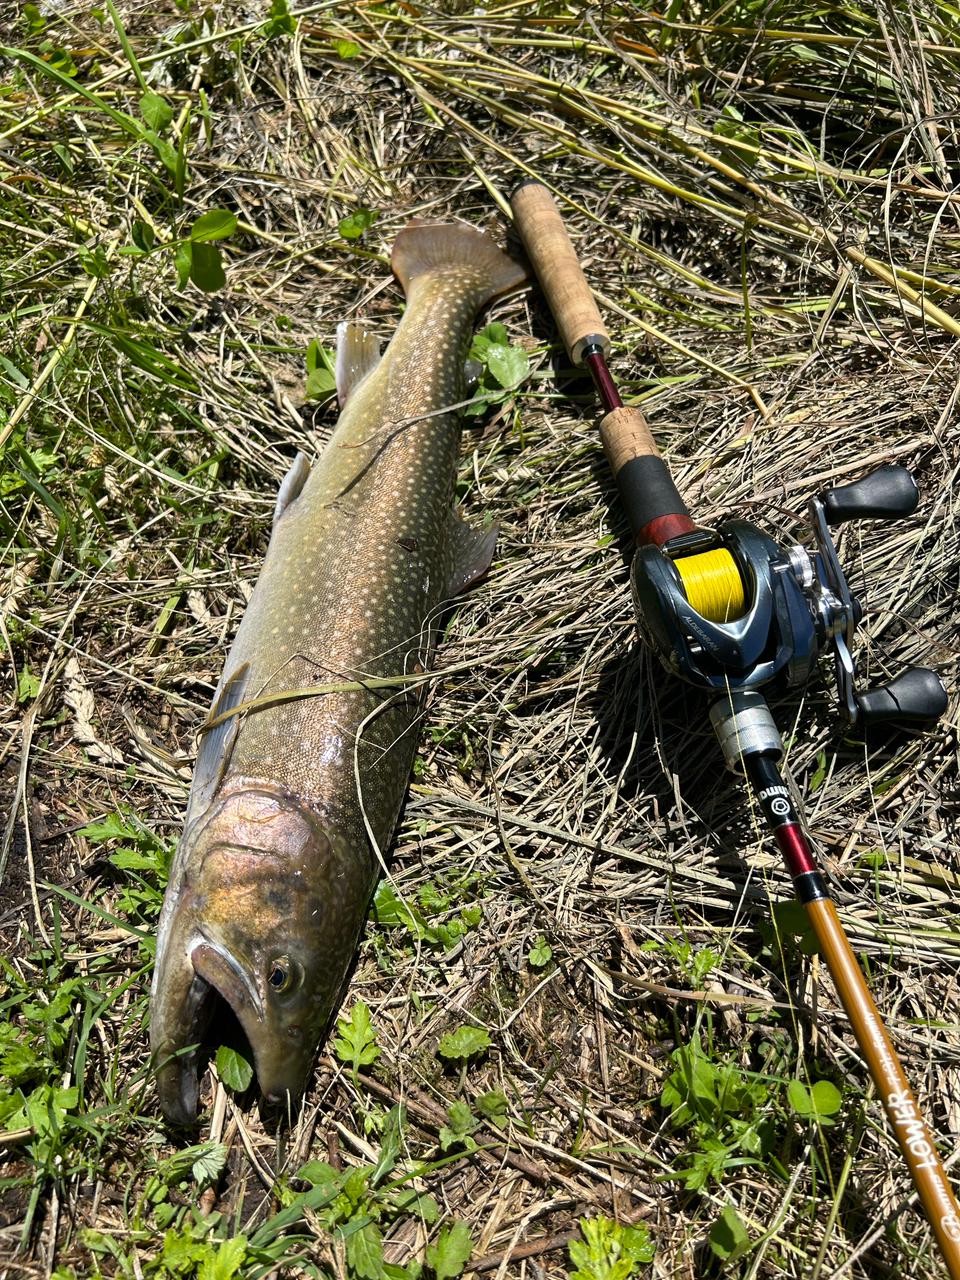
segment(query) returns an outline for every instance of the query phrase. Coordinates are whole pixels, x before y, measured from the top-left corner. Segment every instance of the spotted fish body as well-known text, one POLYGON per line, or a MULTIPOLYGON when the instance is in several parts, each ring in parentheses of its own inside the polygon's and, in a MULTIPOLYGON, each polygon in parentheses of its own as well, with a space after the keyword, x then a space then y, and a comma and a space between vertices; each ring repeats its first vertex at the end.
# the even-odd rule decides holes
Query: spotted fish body
POLYGON ((416 675, 428 664, 438 608, 488 567, 494 538, 468 529, 451 510, 460 434, 456 413, 444 410, 461 400, 464 351, 476 313, 490 297, 521 282, 525 273, 480 232, 458 224, 413 224, 398 235, 391 262, 407 296, 407 311, 381 360, 371 339, 355 326, 340 326, 337 383, 346 398, 335 432, 312 472, 300 456, 281 488, 266 560, 225 665, 201 742, 183 833, 173 865, 159 925, 151 1008, 151 1039, 162 1111, 172 1123, 195 1123, 197 1102, 197 1045, 219 997, 232 1006, 253 1050, 260 1087, 271 1101, 297 1098, 352 961, 379 865, 397 821, 416 746, 417 697, 398 677, 416 675))

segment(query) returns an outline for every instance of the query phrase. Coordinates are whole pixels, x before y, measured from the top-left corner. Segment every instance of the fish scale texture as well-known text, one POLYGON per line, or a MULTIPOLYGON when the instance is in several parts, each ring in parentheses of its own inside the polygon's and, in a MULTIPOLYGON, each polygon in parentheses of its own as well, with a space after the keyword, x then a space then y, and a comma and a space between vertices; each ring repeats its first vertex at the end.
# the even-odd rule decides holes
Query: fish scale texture
MULTIPOLYGON (((423 625, 444 599, 451 574, 450 503, 459 451, 459 425, 455 414, 420 415, 461 400, 463 346, 483 294, 483 280, 461 272, 431 275, 418 284, 399 327, 379 365, 354 392, 318 465, 277 525, 259 581, 234 644, 227 673, 249 662, 247 697, 326 684, 407 673, 426 665, 428 644, 423 625)), ((409 774, 415 742, 411 730, 418 699, 393 689, 373 692, 346 692, 293 700, 251 714, 241 727, 224 782, 235 776, 275 779, 350 830, 352 844, 366 846, 355 781, 355 746, 368 819, 381 846, 391 834, 409 774)))
POLYGON ((490 295, 519 282, 525 274, 478 231, 462 226, 419 226, 400 233, 392 262, 407 294, 407 309, 382 359, 352 390, 330 442, 304 484, 299 463, 288 478, 260 577, 225 664, 211 719, 241 704, 205 736, 160 919, 151 1009, 151 1035, 161 1107, 173 1124, 196 1122, 198 1045, 220 995, 232 1007, 250 1043, 263 1093, 279 1103, 299 1093, 349 970, 379 865, 396 823, 415 754, 419 696, 403 686, 308 692, 318 687, 417 674, 427 666, 440 606, 488 563, 492 542, 469 535, 451 510, 461 431, 453 406, 461 399, 464 350, 476 312, 490 295), (277 701, 242 708, 264 695, 277 701))

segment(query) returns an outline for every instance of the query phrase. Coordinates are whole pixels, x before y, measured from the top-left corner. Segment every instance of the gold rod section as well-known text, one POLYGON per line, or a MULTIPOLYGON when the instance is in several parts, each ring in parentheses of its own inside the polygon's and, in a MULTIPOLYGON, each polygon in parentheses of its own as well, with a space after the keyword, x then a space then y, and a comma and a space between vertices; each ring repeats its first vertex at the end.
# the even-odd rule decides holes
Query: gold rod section
POLYGON ((830 898, 805 903, 805 908, 837 990, 860 1047, 938 1243, 952 1280, 960 1280, 960 1210, 935 1147, 933 1136, 925 1122, 876 1007, 830 898))

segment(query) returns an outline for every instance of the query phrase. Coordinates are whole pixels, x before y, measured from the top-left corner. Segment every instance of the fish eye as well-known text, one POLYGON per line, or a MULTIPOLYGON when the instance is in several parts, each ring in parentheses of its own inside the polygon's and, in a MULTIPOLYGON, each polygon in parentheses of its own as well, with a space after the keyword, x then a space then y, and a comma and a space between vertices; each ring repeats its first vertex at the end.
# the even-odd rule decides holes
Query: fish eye
POLYGON ((286 995, 291 993, 299 986, 302 976, 299 966, 287 956, 282 956, 272 959, 267 969, 267 981, 274 994, 281 995, 286 995))

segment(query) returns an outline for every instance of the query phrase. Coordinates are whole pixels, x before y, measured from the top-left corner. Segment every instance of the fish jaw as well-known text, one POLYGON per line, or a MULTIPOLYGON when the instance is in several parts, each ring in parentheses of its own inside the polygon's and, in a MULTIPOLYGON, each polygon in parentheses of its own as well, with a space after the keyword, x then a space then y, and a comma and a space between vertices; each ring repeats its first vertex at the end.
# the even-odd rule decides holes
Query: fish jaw
POLYGON ((247 780, 223 794, 185 834, 178 857, 180 873, 160 941, 151 1004, 151 1038, 161 1109, 172 1124, 196 1124, 198 1048, 219 998, 231 1007, 251 1046, 261 1090, 270 1101, 291 1103, 301 1094, 318 1044, 351 963, 372 887, 373 876, 366 859, 306 804, 272 783, 247 780))

